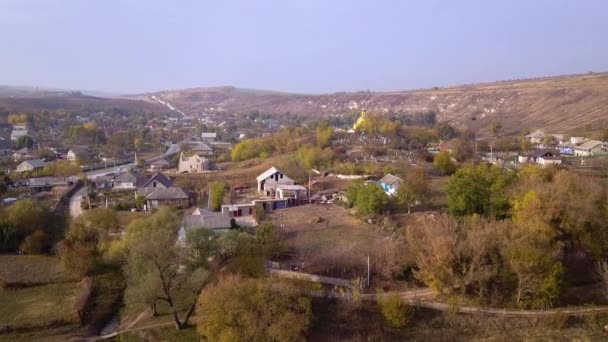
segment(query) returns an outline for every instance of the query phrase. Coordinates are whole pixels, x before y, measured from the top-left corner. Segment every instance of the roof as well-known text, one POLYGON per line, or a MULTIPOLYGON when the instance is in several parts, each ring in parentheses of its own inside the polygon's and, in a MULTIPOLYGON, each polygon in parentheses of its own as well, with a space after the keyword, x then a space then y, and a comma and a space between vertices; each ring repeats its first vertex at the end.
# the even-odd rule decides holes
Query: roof
POLYGON ((155 160, 150 163, 150 165, 157 165, 166 166, 170 166, 170 163, 164 158, 160 158, 156 160, 155 160))
POLYGON ((115 182, 129 182, 136 183, 138 177, 133 173, 129 171, 127 171, 120 174, 115 178, 115 182))
POLYGON ((206 213, 202 215, 186 215, 184 218, 184 228, 189 229, 203 228, 212 229, 222 229, 231 227, 231 220, 229 216, 221 213, 215 212, 209 212, 205 210, 206 213))
POLYGON ((379 180, 380 183, 382 183, 390 185, 396 185, 401 183, 402 181, 403 183, 403 179, 397 176, 395 176, 391 174, 388 174, 379 180))
POLYGON ((76 155, 77 156, 82 156, 87 157, 92 155, 92 153, 87 146, 76 146, 69 149, 68 154, 70 151, 76 155))
POLYGON ((34 187, 53 186, 57 186, 68 185, 69 183, 69 179, 65 177, 39 177, 37 178, 30 178, 28 181, 29 187, 34 187))
POLYGON ((204 138, 215 138, 217 137, 217 133, 213 132, 203 132, 202 134, 201 132, 201 137, 204 138))
POLYGON ((577 148, 580 149, 590 150, 594 148, 599 145, 604 145, 605 143, 601 141, 595 140, 590 140, 578 146, 577 148))
POLYGON ((552 155, 553 154, 549 151, 544 149, 536 149, 529 152, 528 157, 532 158, 536 158, 543 157, 548 155, 552 155))
POLYGON ((11 133, 11 137, 13 138, 17 138, 28 135, 28 130, 13 130, 11 133))
POLYGON ((279 184, 277 187, 277 189, 287 190, 300 191, 305 191, 307 190, 304 186, 300 185, 293 185, 283 184, 279 184))
POLYGON ((27 160, 21 163, 20 165, 24 164, 28 164, 32 166, 34 168, 42 168, 46 166, 46 164, 43 160, 39 159, 33 159, 31 160, 27 160))
POLYGON ((279 172, 283 173, 274 167, 271 167, 271 168, 261 174, 257 177, 256 176, 257 181, 261 181, 265 179, 278 172, 279 172))
POLYGON ((171 179, 166 176, 162 173, 161 172, 157 172, 145 182, 141 187, 145 187, 153 181, 157 181, 162 184, 166 187, 170 187, 173 183, 171 179))
POLYGON ((158 188, 146 197, 146 200, 162 200, 183 199, 189 199, 190 197, 188 193, 184 189, 180 187, 170 187, 168 188, 158 188))
POLYGON ((207 152, 212 152, 213 150, 210 146, 204 143, 199 143, 190 150, 194 151, 207 152))
POLYGON ((16 151, 15 152, 15 153, 22 154, 28 154, 30 153, 30 149, 26 147, 24 147, 16 151))

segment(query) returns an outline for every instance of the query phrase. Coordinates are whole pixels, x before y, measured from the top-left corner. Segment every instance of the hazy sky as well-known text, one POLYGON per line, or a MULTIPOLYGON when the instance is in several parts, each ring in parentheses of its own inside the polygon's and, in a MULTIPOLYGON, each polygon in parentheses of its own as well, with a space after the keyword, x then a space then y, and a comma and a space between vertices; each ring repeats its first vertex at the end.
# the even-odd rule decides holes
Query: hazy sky
POLYGON ((593 71, 608 71, 608 0, 438 0, 434 1, 378 0, 259 0, 199 0, 0 0, 0 84, 27 85, 119 92, 134 92, 202 86, 233 85, 241 87, 315 93, 354 90, 396 90, 593 71))

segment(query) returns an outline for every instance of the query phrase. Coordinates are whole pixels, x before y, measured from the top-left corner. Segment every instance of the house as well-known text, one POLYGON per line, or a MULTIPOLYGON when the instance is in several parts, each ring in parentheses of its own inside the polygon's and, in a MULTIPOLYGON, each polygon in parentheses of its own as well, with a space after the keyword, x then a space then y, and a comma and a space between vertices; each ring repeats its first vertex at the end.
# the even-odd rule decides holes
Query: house
POLYGON ((399 188, 403 182, 403 179, 397 176, 395 176, 391 174, 388 174, 381 178, 378 183, 383 189, 387 195, 392 196, 396 195, 397 192, 399 188))
POLYGON ((35 189, 48 189, 59 186, 67 187, 73 184, 73 180, 68 177, 38 177, 36 178, 30 178, 28 181, 28 187, 35 189))
POLYGON ((28 128, 28 124, 26 123, 16 123, 12 125, 14 131, 15 130, 27 130, 28 128))
POLYGON ((18 165, 16 169, 17 172, 21 172, 34 171, 43 169, 46 165, 46 164, 43 160, 39 159, 34 159, 30 160, 27 160, 18 165))
POLYGON ((163 206, 171 206, 179 208, 186 208, 194 202, 195 196, 190 192, 180 187, 169 187, 167 188, 159 187, 154 189, 150 194, 148 194, 145 198, 148 210, 149 210, 163 206))
POLYGON ((178 172, 183 173, 198 173, 210 170, 210 162, 208 159, 197 154, 191 156, 187 156, 182 152, 179 159, 178 172))
POLYGON ((204 143, 200 143, 191 148, 192 152, 201 156, 212 156, 213 154, 213 149, 208 144, 204 143))
POLYGON ((581 137, 580 136, 576 137, 570 137, 570 141, 572 144, 576 144, 576 145, 584 143, 587 139, 585 137, 581 137))
POLYGON ((171 164, 164 158, 160 158, 150 162, 149 166, 149 170, 152 171, 157 171, 165 169, 170 168, 171 164))
POLYGON ((201 135, 201 139, 203 142, 207 142, 207 143, 215 141, 217 137, 217 133, 213 132, 202 132, 201 135))
POLYGON ((171 179, 160 172, 156 172, 139 187, 144 188, 166 188, 164 189, 171 187, 171 186, 173 182, 171 179))
POLYGON ((88 147, 81 146, 79 147, 71 147, 67 154, 67 159, 70 161, 86 161, 91 159, 95 156, 94 155, 88 148, 88 147))
POLYGON ((11 155, 11 151, 12 149, 10 141, 8 141, 2 138, 0 138, 0 158, 8 157, 11 155))
POLYGON ((127 171, 118 175, 114 180, 113 184, 113 188, 117 190, 133 189, 137 189, 146 182, 146 178, 140 175, 138 175, 129 171, 127 171))
POLYGON ((279 184, 284 185, 293 185, 295 184, 294 180, 286 176, 285 174, 274 167, 272 167, 261 174, 256 178, 258 185, 258 194, 263 196, 274 197, 276 194, 277 187, 279 184))
POLYGON ((28 131, 27 129, 21 130, 22 129, 17 130, 13 129, 10 137, 11 141, 16 141, 20 138, 28 135, 28 131))
POLYGON ((298 204, 302 201, 308 198, 308 191, 304 186, 300 185, 278 184, 276 188, 276 194, 278 198, 283 199, 294 199, 294 204, 298 204))
POLYGON ((548 150, 542 149, 536 149, 531 151, 527 154, 518 156, 518 162, 521 163, 538 163, 538 159, 541 158, 552 157, 556 157, 555 153, 552 152, 548 150))
POLYGON ((531 143, 536 144, 542 143, 543 140, 545 136, 545 133, 541 130, 537 130, 525 136, 525 138, 531 142, 531 143))
POLYGON ((92 180, 95 185, 96 189, 109 189, 113 187, 114 177, 112 176, 98 176, 92 179, 92 180))
POLYGON ((576 145, 574 143, 570 142, 562 142, 564 143, 560 143, 557 147, 561 155, 574 155, 574 147, 576 147, 576 145))
POLYGON ((562 161, 560 157, 553 157, 548 156, 544 157, 541 157, 537 158, 537 162, 538 164, 543 166, 556 165, 561 165, 562 163, 562 161))
POLYGON ((578 146, 574 147, 574 156, 590 156, 606 154, 608 153, 608 143, 600 141, 594 140, 590 140, 578 146))
POLYGON ((452 153, 453 151, 453 145, 452 141, 442 141, 437 147, 440 152, 445 152, 452 153))
POLYGON ((221 230, 230 229, 232 225, 230 216, 220 212, 213 212, 206 209, 200 208, 196 208, 192 215, 185 215, 184 218, 183 227, 187 230, 203 228, 213 230, 221 230))
POLYGON ((24 147, 14 152, 12 155, 14 161, 17 161, 31 158, 32 157, 30 148, 24 147))

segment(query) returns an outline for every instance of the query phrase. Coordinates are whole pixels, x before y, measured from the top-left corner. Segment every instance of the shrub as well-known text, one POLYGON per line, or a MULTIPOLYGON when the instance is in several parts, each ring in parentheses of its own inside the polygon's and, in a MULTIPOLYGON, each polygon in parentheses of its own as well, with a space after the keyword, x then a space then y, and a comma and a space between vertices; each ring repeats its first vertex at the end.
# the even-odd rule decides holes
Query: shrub
POLYGON ((20 246, 20 248, 24 253, 29 254, 41 254, 46 252, 48 248, 49 243, 49 239, 47 234, 43 230, 39 229, 27 236, 20 246))
POLYGON ((384 294, 379 296, 378 301, 378 305, 383 316, 389 324, 391 326, 397 328, 403 328, 407 326, 413 315, 413 308, 407 305, 397 293, 392 293, 390 294, 384 294))

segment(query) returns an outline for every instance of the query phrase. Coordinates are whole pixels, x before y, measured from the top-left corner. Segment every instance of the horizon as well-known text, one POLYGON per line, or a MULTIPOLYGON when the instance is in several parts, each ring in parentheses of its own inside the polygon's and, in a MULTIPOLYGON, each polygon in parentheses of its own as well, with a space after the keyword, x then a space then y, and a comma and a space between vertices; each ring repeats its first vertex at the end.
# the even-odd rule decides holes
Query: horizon
POLYGON ((315 1, 276 4, 272 1, 215 3, 182 2, 178 4, 139 0, 84 3, 74 0, 61 1, 62 6, 39 0, 20 1, 10 0, 0 5, 0 28, 9 50, 0 56, 0 84, 127 95, 182 89, 230 86, 240 88, 299 94, 321 94, 358 91, 391 92, 580 74, 608 71, 608 42, 602 37, 608 26, 602 16, 608 9, 608 3, 598 0, 573 3, 566 1, 542 1, 531 4, 523 0, 489 4, 480 0, 467 1, 466 5, 435 1, 423 3, 384 1, 371 4, 365 1, 338 1, 330 3, 315 1))

